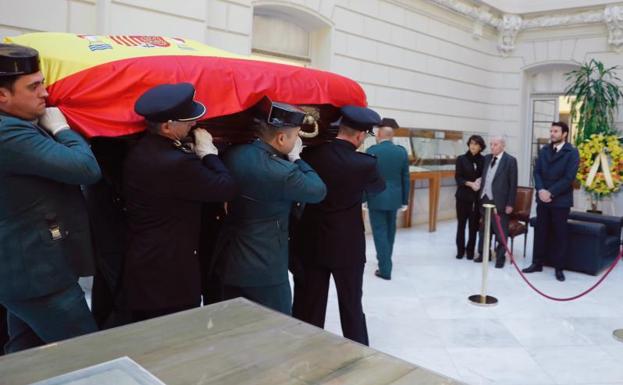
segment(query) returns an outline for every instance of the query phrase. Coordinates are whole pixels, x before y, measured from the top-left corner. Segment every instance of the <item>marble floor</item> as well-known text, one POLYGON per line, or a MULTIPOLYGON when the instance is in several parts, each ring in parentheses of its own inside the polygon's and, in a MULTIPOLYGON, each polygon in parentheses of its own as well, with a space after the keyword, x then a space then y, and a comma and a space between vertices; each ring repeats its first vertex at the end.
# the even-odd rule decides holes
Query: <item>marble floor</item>
MULTIPOLYGON (((604 385, 623 384, 623 344, 612 337, 612 330, 623 327, 623 265, 616 268, 602 286, 584 298, 566 303, 554 302, 540 297, 525 284, 509 263, 502 269, 490 269, 489 280, 490 294, 500 299, 498 306, 486 308, 472 305, 467 301, 468 295, 479 294, 482 266, 471 261, 455 259, 454 237, 456 221, 439 222, 437 232, 429 233, 426 225, 398 231, 394 254, 394 268, 391 282, 374 277, 376 266, 373 242, 368 236, 368 261, 364 281, 364 309, 366 313, 371 347, 470 384, 539 385, 563 384, 604 385)), ((536 285, 549 294, 565 297, 577 294, 593 284, 598 278, 578 273, 566 272, 566 283, 555 281, 553 269, 547 268, 543 272, 529 275, 536 285)), ((326 329, 341 335, 336 294, 332 286, 327 314, 326 329)), ((514 245, 520 266, 527 266, 531 258, 531 240, 529 236, 527 257, 523 259, 523 239, 514 245)))
MULTIPOLYGON (((454 241, 456 221, 439 222, 435 233, 429 233, 427 225, 398 230, 393 258, 394 266, 391 282, 374 277, 376 266, 374 246, 370 235, 367 239, 368 261, 364 278, 364 309, 366 313, 371 347, 471 385, 623 385, 623 344, 612 337, 612 331, 623 327, 623 264, 618 266, 601 286, 587 296, 572 302, 554 302, 540 297, 523 282, 513 267, 508 262, 503 269, 494 269, 492 263, 489 275, 489 294, 499 299, 496 307, 480 307, 470 304, 467 297, 480 293, 482 266, 471 261, 456 259, 454 241)), ((564 284, 555 280, 553 268, 545 268, 544 272, 528 275, 538 288, 552 295, 566 297, 582 292, 596 281, 597 277, 567 271, 564 284)), ((327 313, 326 330, 341 335, 336 293, 332 283, 327 313)), ((523 238, 516 242, 515 249, 520 267, 527 266, 531 260, 532 234, 528 238, 526 258, 522 258, 523 238)), ((91 281, 87 279, 82 282, 89 301, 91 281)))

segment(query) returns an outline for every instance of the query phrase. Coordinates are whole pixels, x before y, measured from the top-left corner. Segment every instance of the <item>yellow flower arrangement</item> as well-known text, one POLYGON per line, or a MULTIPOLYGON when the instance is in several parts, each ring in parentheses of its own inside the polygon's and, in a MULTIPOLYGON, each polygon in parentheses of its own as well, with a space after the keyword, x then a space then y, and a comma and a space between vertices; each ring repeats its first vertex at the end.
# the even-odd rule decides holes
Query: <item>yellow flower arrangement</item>
POLYGON ((578 146, 580 161, 578 172, 576 177, 586 191, 594 195, 599 199, 619 191, 623 178, 623 149, 616 135, 593 134, 585 141, 578 146), (590 178, 591 170, 601 156, 603 164, 603 159, 607 159, 607 165, 601 164, 596 173, 593 170, 594 178, 590 178), (609 170, 610 178, 606 174, 609 170), (605 153, 605 158, 600 155, 605 153))

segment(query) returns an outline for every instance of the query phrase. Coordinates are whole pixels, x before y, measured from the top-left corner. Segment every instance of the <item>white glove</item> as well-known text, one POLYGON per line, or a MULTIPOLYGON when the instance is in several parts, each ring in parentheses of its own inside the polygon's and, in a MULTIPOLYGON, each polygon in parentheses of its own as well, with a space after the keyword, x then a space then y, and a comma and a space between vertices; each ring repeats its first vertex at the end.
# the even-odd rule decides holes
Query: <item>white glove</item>
POLYGON ((43 115, 39 119, 39 125, 51 134, 55 135, 59 132, 70 128, 68 124, 66 119, 60 110, 56 107, 48 107, 43 115))
POLYGON ((293 148, 287 156, 290 161, 293 162, 300 159, 300 153, 302 152, 303 146, 302 139, 298 136, 297 139, 293 148))
POLYGON ((197 128, 193 130, 195 141, 194 149, 197 156, 201 158, 209 154, 218 155, 218 150, 213 143, 213 139, 210 133, 206 130, 202 128, 197 128))
POLYGON ((400 209, 401 212, 405 212, 407 210, 408 206, 409 205, 402 205, 400 209))

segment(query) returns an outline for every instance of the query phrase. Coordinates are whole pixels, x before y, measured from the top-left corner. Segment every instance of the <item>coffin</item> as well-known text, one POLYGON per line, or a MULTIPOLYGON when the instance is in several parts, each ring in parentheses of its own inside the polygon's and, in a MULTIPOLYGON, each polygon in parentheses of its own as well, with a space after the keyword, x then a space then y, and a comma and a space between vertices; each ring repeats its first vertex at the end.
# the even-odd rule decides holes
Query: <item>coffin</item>
MULTIPOLYGON (((84 35, 48 32, 27 34, 5 38, 6 42, 28 46, 38 50, 49 94, 48 104, 62 109, 72 127, 88 138, 115 138, 139 133, 144 130, 143 119, 133 111, 134 102, 147 89, 158 84, 182 82, 192 83, 197 91, 196 98, 207 106, 207 113, 199 125, 208 128, 219 144, 227 144, 247 141, 254 136, 250 129, 252 118, 251 108, 265 95, 275 101, 298 105, 315 117, 320 135, 306 143, 325 140, 335 135, 329 124, 339 117, 338 107, 350 104, 366 106, 366 94, 356 81, 329 72, 261 60, 250 56, 239 55, 186 39, 155 36, 111 35, 84 35)), ((313 131, 315 127, 311 125, 302 129, 313 131)))

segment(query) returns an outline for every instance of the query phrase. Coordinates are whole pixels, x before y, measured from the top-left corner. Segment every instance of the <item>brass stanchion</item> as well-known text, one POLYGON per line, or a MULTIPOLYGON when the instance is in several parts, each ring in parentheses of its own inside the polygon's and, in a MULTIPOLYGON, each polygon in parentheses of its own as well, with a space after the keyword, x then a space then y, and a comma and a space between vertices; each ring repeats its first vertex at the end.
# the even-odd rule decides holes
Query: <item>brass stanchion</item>
POLYGON ((613 337, 617 340, 621 342, 623 342, 623 329, 618 329, 613 332, 613 337))
POLYGON ((496 305, 498 301, 495 297, 489 296, 486 294, 487 290, 487 285, 489 262, 490 245, 491 215, 492 210, 495 206, 492 204, 484 204, 483 206, 485 210, 484 227, 484 236, 483 259, 482 263, 483 269, 481 290, 481 294, 472 295, 468 297, 469 300, 472 304, 480 306, 492 306, 496 305))

